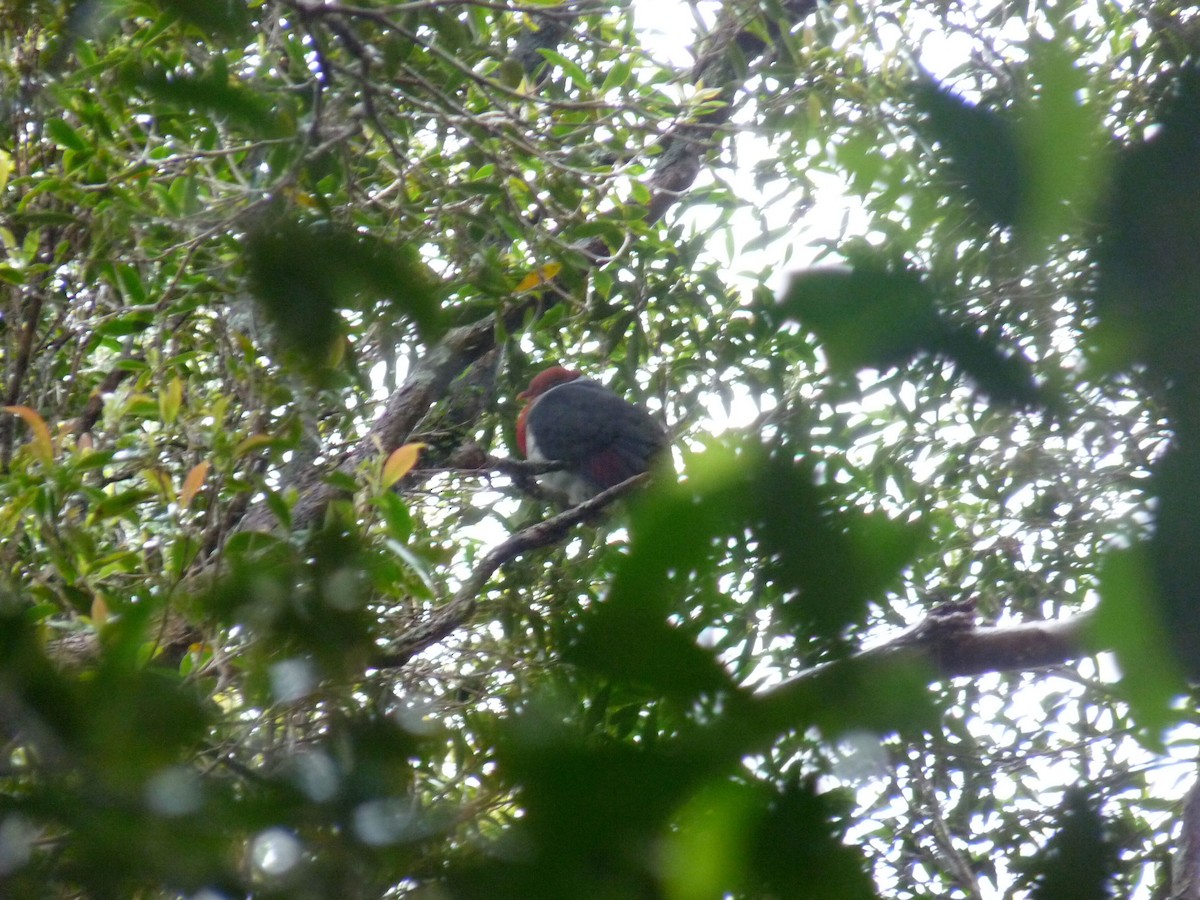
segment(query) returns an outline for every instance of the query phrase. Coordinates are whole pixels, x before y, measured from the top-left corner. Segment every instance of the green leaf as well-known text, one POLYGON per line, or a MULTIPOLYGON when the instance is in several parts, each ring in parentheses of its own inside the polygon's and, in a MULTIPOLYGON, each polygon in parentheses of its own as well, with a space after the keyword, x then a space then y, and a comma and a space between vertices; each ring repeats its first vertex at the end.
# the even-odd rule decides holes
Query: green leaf
POLYGON ((547 48, 539 48, 539 53, 549 61, 561 67, 567 76, 580 91, 589 95, 592 89, 591 81, 583 69, 576 63, 554 50, 547 48))
POLYGON ((921 82, 915 89, 916 106, 925 116, 925 131, 927 136, 938 143, 947 159, 948 167, 985 225, 1007 227, 1016 223, 1030 187, 1027 159, 1019 143, 1014 125, 997 113, 973 104, 932 82, 921 82))
POLYGON ((606 603, 582 618, 580 631, 563 655, 565 660, 607 678, 686 703, 734 687, 723 669, 710 653, 697 646, 687 632, 669 625, 665 620, 643 615, 629 604, 606 603))
POLYGON ((89 145, 76 131, 72 126, 62 119, 50 119, 45 122, 45 129, 48 136, 61 147, 81 153, 85 152, 89 149, 89 145))
POLYGON ((1071 55, 1071 43, 1058 37, 1051 39, 1033 38, 1028 44, 1031 74, 1040 86, 1032 101, 1018 111, 1017 132, 1028 163, 1029 188, 1023 193, 1018 225, 1034 247, 1050 246, 1064 234, 1078 229, 1079 223, 1091 221, 1105 185, 1107 155, 1104 151, 1102 117, 1088 87, 1088 76, 1071 55))
MULTIPOLYGON (((1154 583, 1148 550, 1145 545, 1110 551, 1102 561, 1099 574, 1100 604, 1095 614, 1094 631, 1096 646, 1112 648, 1122 671, 1121 693, 1129 702, 1135 719, 1152 742, 1157 742, 1162 729, 1176 719, 1171 707, 1174 700, 1185 692, 1186 684, 1171 647, 1170 635, 1166 628, 1154 583)), ((1194 643, 1188 650, 1190 657, 1196 652, 1194 643)))
POLYGON ((1176 412, 1185 420, 1195 421, 1200 408, 1200 356, 1194 350, 1200 343, 1200 258, 1200 167, 1196 163, 1196 147, 1200 139, 1200 63, 1193 63, 1177 75, 1172 96, 1160 118, 1160 128, 1147 139, 1128 146, 1117 160, 1097 253, 1100 273, 1095 293, 1103 331, 1093 335, 1092 360, 1110 368, 1123 367, 1135 360, 1149 365, 1157 376, 1179 385, 1172 400, 1184 403, 1176 412))
POLYGON ((907 271, 889 271, 880 267, 865 265, 852 268, 839 267, 806 270, 795 275, 780 302, 778 315, 799 321, 814 332, 828 355, 831 366, 838 372, 849 374, 865 367, 884 369, 902 363, 918 353, 932 349, 943 335, 943 326, 935 307, 933 293, 918 273, 907 271))
POLYGON ((1030 896, 1032 900, 1109 900, 1112 896, 1112 876, 1118 867, 1120 848, 1114 836, 1109 835, 1104 820, 1094 802, 1089 799, 1083 788, 1071 787, 1066 791, 1059 815, 1059 828, 1041 851, 1036 862, 1037 882, 1030 896))
POLYGON ((874 263, 861 263, 853 267, 820 268, 803 271, 794 276, 777 308, 769 310, 770 318, 796 319, 815 333, 828 356, 831 367, 840 374, 851 374, 863 368, 886 369, 903 363, 920 354, 932 354, 951 361, 994 401, 1026 407, 1043 401, 1042 392, 1035 383, 1030 364, 1017 351, 1008 351, 968 326, 947 321, 939 311, 933 291, 920 273, 910 270, 891 270, 874 263))
POLYGON ((211 36, 237 40, 248 34, 251 21, 250 6, 242 0, 155 0, 163 9, 173 12, 211 36))
POLYGON ((268 137, 278 137, 287 134, 287 127, 279 105, 251 88, 238 83, 219 67, 215 66, 208 71, 196 75, 158 69, 147 69, 138 76, 137 83, 140 88, 163 103, 186 110, 199 108, 224 117, 242 126, 252 133, 268 137))
POLYGON ((602 85, 601 90, 602 93, 619 88, 629 79, 632 71, 630 63, 624 59, 618 59, 612 63, 602 85))
POLYGON ((285 342, 313 368, 323 368, 330 359, 335 342, 343 331, 339 310, 363 308, 370 302, 387 299, 416 325, 424 340, 433 340, 442 329, 437 283, 410 247, 395 247, 356 232, 329 226, 279 220, 252 233, 246 248, 254 291, 285 342))

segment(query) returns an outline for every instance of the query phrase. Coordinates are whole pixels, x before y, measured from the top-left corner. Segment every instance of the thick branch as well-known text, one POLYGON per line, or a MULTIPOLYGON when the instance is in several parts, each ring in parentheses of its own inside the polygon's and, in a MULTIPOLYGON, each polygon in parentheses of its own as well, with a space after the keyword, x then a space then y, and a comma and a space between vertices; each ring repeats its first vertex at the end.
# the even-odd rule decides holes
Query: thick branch
POLYGON ((868 671, 867 679, 884 684, 898 672, 917 666, 929 671, 931 679, 974 676, 991 671, 1024 671, 1064 664, 1105 649, 1093 644, 1090 637, 1092 613, 1088 612, 1060 620, 1003 626, 977 626, 963 623, 961 619, 947 620, 935 614, 915 628, 884 644, 859 652, 848 659, 822 664, 806 670, 770 692, 768 707, 776 711, 782 721, 792 719, 796 702, 810 696, 812 684, 846 662, 859 665, 868 671))
MULTIPOLYGON (((979 626, 964 630, 941 633, 936 629, 901 642, 894 652, 898 654, 915 654, 929 661, 940 677, 972 676, 993 671, 1025 671, 1062 664, 1096 652, 1088 643, 1091 614, 1083 613, 1062 620, 1026 623, 1006 626, 979 626)), ((886 646, 863 652, 868 656, 887 650, 886 646)))

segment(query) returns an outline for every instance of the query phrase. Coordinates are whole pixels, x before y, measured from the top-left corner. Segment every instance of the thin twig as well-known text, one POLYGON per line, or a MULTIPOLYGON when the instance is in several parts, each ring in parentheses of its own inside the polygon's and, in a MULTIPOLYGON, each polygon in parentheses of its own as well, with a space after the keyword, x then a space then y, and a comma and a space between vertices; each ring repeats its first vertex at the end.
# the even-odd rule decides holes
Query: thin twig
POLYGON ((531 550, 551 545, 563 539, 574 526, 594 518, 613 502, 647 481, 650 475, 644 472, 610 488, 590 499, 559 514, 537 523, 511 535, 487 554, 472 571, 448 602, 433 613, 426 622, 411 627, 392 646, 389 652, 373 660, 374 668, 394 668, 404 665, 415 655, 436 644, 472 619, 478 606, 479 598, 492 575, 504 564, 531 550))

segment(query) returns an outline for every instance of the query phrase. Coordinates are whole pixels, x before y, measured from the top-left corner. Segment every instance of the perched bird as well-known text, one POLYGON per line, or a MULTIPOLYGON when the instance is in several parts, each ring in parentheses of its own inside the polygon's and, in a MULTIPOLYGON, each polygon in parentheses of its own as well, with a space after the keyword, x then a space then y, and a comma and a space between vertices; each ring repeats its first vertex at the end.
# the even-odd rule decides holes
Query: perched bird
POLYGON ((575 505, 637 474, 647 471, 656 456, 666 448, 666 432, 644 408, 630 403, 599 383, 582 377, 580 373, 558 365, 540 372, 517 398, 528 401, 518 415, 516 426, 518 448, 525 458, 535 461, 557 461, 564 464, 564 469, 540 476, 543 483, 566 496, 571 505, 575 505))

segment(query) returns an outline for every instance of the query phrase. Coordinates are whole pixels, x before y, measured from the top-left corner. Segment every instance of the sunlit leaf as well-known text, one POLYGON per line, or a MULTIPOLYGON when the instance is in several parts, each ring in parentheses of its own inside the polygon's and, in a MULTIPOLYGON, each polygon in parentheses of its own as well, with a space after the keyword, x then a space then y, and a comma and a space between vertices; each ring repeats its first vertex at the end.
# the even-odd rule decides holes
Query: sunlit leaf
POLYGON ((419 442, 414 442, 403 445, 392 452, 383 464, 381 478, 381 486, 384 490, 388 490, 415 467, 421 452, 427 445, 419 442))
POLYGON ((562 263, 552 262, 540 269, 529 273, 520 281, 514 290, 518 293, 530 290, 550 281, 562 270, 562 263))
POLYGON ((611 66, 601 88, 601 92, 605 92, 619 88, 630 78, 631 72, 631 67, 629 62, 624 59, 618 59, 611 66))
POLYGON ((211 464, 207 459, 197 464, 190 470, 185 478, 179 494, 179 504, 185 509, 190 507, 194 498, 203 485, 209 471, 211 464))
POLYGON ((158 399, 160 413, 164 424, 173 424, 176 420, 182 406, 184 387, 180 378, 174 376, 159 392, 158 399))
POLYGON ((159 496, 168 501, 175 500, 175 492, 172 478, 166 470, 159 467, 148 467, 141 470, 141 475, 147 483, 159 496))
POLYGON ((569 59, 557 51, 547 48, 543 48, 538 51, 550 62, 562 68, 564 72, 578 90, 589 94, 592 86, 589 77, 579 64, 569 59))
POLYGON ((21 418, 33 433, 32 444, 34 454, 43 464, 48 465, 54 461, 54 445, 47 424, 37 412, 29 407, 20 405, 4 406, 4 411, 14 414, 21 418))

